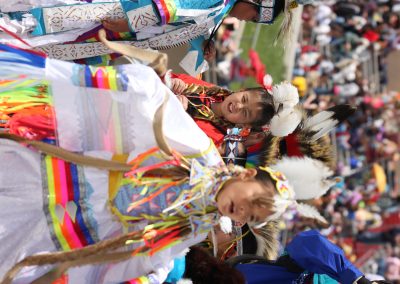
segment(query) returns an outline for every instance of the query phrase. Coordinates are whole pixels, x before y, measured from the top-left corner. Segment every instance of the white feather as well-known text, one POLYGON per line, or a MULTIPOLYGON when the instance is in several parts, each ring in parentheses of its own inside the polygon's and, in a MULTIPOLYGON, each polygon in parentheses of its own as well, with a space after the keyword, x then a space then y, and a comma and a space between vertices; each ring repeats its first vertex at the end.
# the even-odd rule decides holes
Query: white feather
POLYGON ((275 170, 282 172, 289 181, 292 186, 295 193, 295 199, 302 200, 316 198, 323 195, 332 186, 337 182, 333 179, 329 179, 334 173, 320 161, 307 157, 297 158, 299 157, 284 157, 276 165, 270 166, 275 170))
POLYGON ((328 133, 334 128, 337 126, 338 122, 338 120, 334 120, 330 119, 318 125, 318 129, 316 126, 314 130, 314 131, 318 131, 311 137, 310 141, 314 141, 320 138, 328 133))
POLYGON ((307 129, 311 129, 311 130, 317 125, 326 120, 331 118, 334 114, 334 112, 332 111, 322 111, 306 119, 304 123, 304 128, 307 129))
POLYGON ((232 221, 229 217, 225 216, 221 216, 219 219, 219 223, 221 231, 226 234, 228 234, 232 232, 232 221))
POLYGON ((294 131, 300 123, 302 119, 302 113, 301 111, 296 109, 292 109, 289 113, 289 111, 283 111, 277 114, 271 119, 269 128, 272 135, 279 137, 283 137, 288 135, 294 131))
POLYGON ((297 88, 291 84, 286 82, 284 82, 273 86, 272 90, 272 94, 275 106, 276 111, 281 103, 282 104, 284 110, 293 108, 295 105, 299 103, 299 94, 297 88))
POLYGON ((323 111, 305 120, 303 128, 304 130, 316 132, 311 138, 312 139, 309 140, 314 141, 320 138, 331 131, 334 127, 336 127, 339 121, 335 119, 331 119, 335 113, 336 112, 330 111, 323 111))
POLYGON ((296 205, 296 209, 298 213, 302 216, 306 218, 310 218, 315 219, 321 222, 326 224, 328 223, 326 219, 320 214, 316 208, 310 205, 303 203, 297 203, 296 205))

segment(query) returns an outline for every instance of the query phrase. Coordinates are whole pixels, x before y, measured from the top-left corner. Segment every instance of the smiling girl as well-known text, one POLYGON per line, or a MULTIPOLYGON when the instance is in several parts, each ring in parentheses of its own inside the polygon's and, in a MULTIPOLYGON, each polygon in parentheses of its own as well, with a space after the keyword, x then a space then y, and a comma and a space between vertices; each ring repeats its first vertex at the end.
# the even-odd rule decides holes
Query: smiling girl
POLYGON ((217 146, 222 144, 227 129, 235 127, 260 128, 264 127, 269 128, 278 136, 285 136, 293 132, 300 120, 301 115, 295 107, 299 101, 299 97, 297 89, 292 85, 286 82, 273 86, 250 88, 235 92, 208 83, 183 74, 174 74, 172 80, 172 90, 181 102, 184 108, 195 121, 200 128, 212 139, 217 146))

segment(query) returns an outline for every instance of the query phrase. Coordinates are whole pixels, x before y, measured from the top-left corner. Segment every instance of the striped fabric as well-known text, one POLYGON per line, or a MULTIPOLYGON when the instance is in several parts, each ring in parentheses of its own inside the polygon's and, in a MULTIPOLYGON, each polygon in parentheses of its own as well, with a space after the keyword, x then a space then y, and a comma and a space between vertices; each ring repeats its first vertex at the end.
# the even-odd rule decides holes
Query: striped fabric
POLYGON ((253 168, 257 167, 260 163, 260 158, 262 147, 261 143, 259 143, 249 147, 247 150, 247 159, 246 163, 245 168, 253 168))
POLYGON ((75 78, 74 83, 80 86, 84 87, 88 87, 101 89, 105 89, 117 91, 127 91, 127 84, 128 80, 122 72, 118 72, 118 67, 108 66, 97 67, 81 65, 76 69, 74 76, 75 78))
POLYGON ((87 205, 85 199, 87 196, 86 182, 83 174, 83 168, 56 158, 46 155, 42 155, 42 174, 44 195, 44 211, 47 216, 48 224, 53 241, 57 249, 67 251, 93 244, 98 241, 95 221, 89 217, 87 205))
POLYGON ((174 0, 154 0, 154 2, 157 6, 158 10, 160 14, 162 26, 169 23, 174 22, 178 19, 177 18, 176 14, 177 8, 176 4, 174 0))

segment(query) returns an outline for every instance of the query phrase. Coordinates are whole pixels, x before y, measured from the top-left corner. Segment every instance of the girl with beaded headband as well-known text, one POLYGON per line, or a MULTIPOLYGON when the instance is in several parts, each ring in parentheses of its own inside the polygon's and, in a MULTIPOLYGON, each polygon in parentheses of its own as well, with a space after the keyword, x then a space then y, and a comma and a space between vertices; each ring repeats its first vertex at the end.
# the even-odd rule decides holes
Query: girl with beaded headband
MULTIPOLYGON (((284 213, 288 210, 296 210, 302 217, 315 219, 322 223, 326 223, 326 221, 318 212, 315 208, 307 204, 298 202, 295 200, 306 200, 316 198, 322 196, 336 181, 332 176, 333 172, 320 161, 306 157, 301 159, 297 158, 286 158, 270 167, 258 167, 255 178, 265 184, 272 184, 275 191, 272 205, 274 213, 270 215, 265 219, 260 219, 257 215, 250 216, 248 223, 251 233, 256 238, 256 250, 254 253, 267 259, 274 259, 277 254, 277 239, 278 235, 277 222, 284 217, 284 213), (304 175, 305 171, 309 175, 304 175), (290 180, 284 176, 289 176, 290 180)), ((228 250, 234 246, 238 249, 240 245, 242 236, 241 229, 238 235, 236 232, 236 237, 227 248, 228 250)), ((272 201, 261 197, 256 203, 266 206, 272 201)), ((235 210, 224 214, 237 221, 235 210)), ((240 254, 241 252, 237 250, 236 253, 240 254)))
MULTIPOLYGON (((246 167, 253 168, 262 165, 267 165, 272 166, 285 157, 286 163, 293 157, 301 158, 306 157, 317 161, 323 165, 323 169, 327 171, 330 169, 334 170, 334 156, 332 146, 325 134, 353 113, 355 109, 348 105, 338 105, 311 117, 303 115, 302 122, 293 133, 285 137, 275 137, 271 133, 257 132, 250 133, 245 142, 248 152, 246 167), (261 139, 261 142, 258 142, 261 146, 257 153, 255 150, 257 145, 249 144, 261 139)), ((224 255, 241 255, 242 250, 240 248, 247 245, 249 248, 249 243, 243 242, 241 236, 249 234, 256 239, 255 245, 256 249, 255 254, 265 257, 267 259, 274 259, 277 253, 277 234, 278 230, 276 221, 272 221, 258 229, 254 229, 249 233, 244 231, 239 227, 235 227, 235 236, 228 245, 228 252, 224 255)))

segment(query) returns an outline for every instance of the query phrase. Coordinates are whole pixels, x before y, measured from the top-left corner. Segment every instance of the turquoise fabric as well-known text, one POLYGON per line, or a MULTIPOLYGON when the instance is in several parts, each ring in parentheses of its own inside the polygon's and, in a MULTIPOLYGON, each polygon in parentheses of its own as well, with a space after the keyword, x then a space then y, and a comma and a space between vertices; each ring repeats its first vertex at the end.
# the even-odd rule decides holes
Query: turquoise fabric
POLYGON ((324 274, 314 274, 313 280, 313 284, 336 284, 339 283, 335 280, 324 274))
POLYGON ((177 283, 179 280, 183 278, 185 271, 186 263, 185 259, 186 257, 184 255, 183 257, 174 259, 174 266, 173 270, 171 270, 166 279, 165 282, 173 284, 177 283))
POLYGON ((37 22, 37 25, 34 30, 31 34, 35 36, 39 36, 44 35, 46 34, 44 21, 43 16, 43 9, 41 8, 35 8, 30 11, 32 15, 36 18, 37 22))

